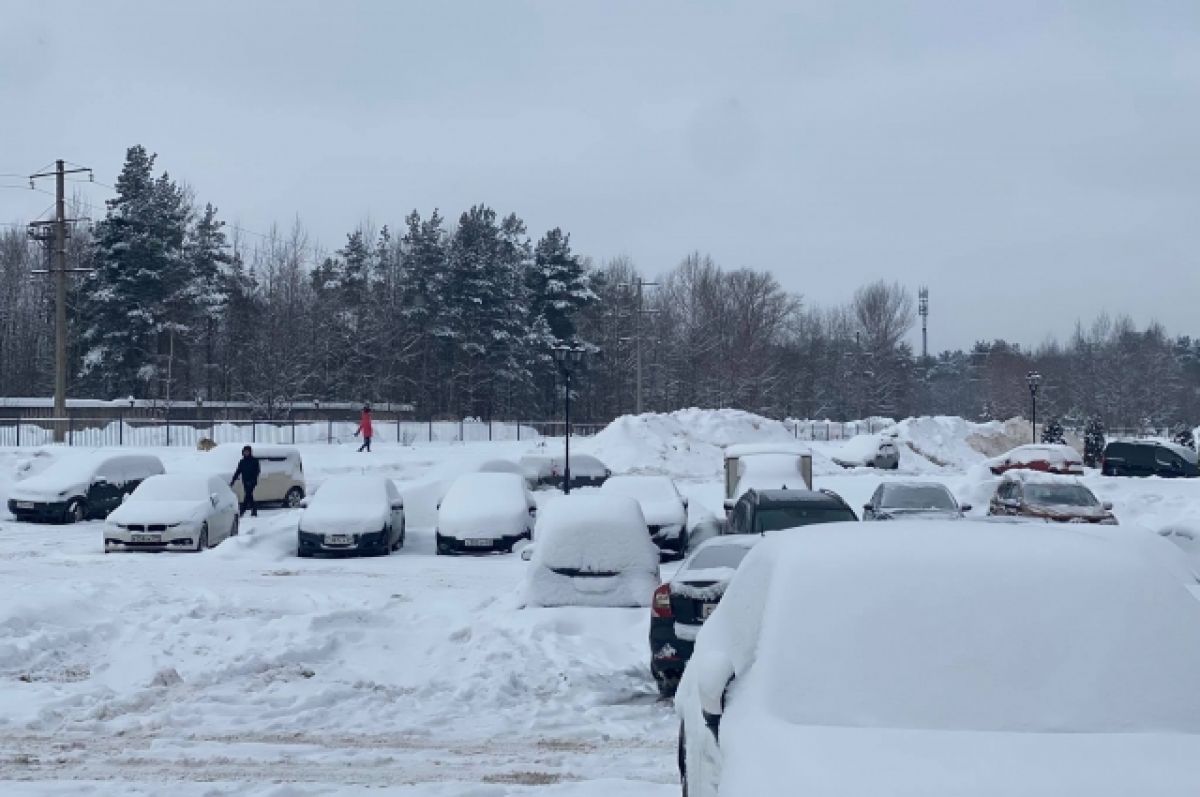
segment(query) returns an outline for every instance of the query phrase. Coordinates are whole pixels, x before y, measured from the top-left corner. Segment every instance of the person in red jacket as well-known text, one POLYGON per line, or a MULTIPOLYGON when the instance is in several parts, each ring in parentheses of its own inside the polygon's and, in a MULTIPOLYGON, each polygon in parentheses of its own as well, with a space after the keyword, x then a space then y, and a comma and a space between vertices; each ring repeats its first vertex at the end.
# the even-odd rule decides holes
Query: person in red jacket
POLYGON ((371 410, 369 405, 364 405, 357 430, 354 434, 357 438, 361 433, 364 441, 358 450, 360 452, 365 451, 370 452, 371 441, 373 434, 373 428, 371 416, 371 410))

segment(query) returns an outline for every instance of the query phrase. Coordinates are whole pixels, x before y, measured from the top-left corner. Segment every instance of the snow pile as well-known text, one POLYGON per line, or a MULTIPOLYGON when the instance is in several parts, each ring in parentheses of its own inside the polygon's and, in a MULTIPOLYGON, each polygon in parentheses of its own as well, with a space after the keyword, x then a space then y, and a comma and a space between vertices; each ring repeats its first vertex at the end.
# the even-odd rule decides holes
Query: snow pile
POLYGON ((744 411, 728 409, 704 410, 692 408, 664 414, 625 415, 615 420, 585 444, 588 450, 606 462, 614 473, 633 472, 669 473, 677 477, 708 478, 718 476, 723 466, 723 447, 731 444, 761 442, 795 442, 794 433, 783 423, 744 411))
POLYGON ((464 474, 454 481, 442 501, 438 511, 438 531, 441 535, 461 539, 498 539, 523 535, 530 524, 530 505, 524 477, 513 473, 477 472, 464 474))
MULTIPOLYGON (((1019 420, 1004 422, 994 421, 983 423, 971 422, 959 417, 945 416, 923 416, 906 419, 897 424, 894 430, 901 445, 939 467, 964 470, 989 458, 1002 454, 1029 439, 1028 424, 1019 420)), ((907 452, 902 452, 902 463, 907 457, 907 452)))
POLYGON ((638 502, 631 498, 594 493, 565 496, 548 501, 540 510, 534 535, 535 547, 525 595, 526 606, 649 606, 653 591, 659 586, 659 549, 649 538, 644 518, 638 502))

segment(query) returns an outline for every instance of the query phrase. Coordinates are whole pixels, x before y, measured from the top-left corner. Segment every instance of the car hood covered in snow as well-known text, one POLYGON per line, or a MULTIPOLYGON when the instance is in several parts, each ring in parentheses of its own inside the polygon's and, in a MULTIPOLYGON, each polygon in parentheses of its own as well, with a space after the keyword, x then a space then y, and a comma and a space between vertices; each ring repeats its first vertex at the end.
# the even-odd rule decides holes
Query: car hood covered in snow
POLYGON ((498 472, 482 472, 462 475, 449 489, 438 510, 438 532, 442 535, 459 538, 500 538, 524 534, 531 523, 529 500, 523 478, 517 474, 498 472))
POLYGON ((126 501, 107 517, 109 522, 120 525, 137 524, 164 524, 204 520, 212 504, 207 501, 195 500, 140 501, 126 501))
POLYGON ((385 506, 334 502, 327 502, 323 504, 308 507, 300 514, 299 529, 304 532, 318 534, 359 534, 379 532, 388 524, 390 512, 385 506))
POLYGON ((722 795, 802 794, 811 797, 847 797, 854 794, 875 797, 1117 797, 1148 794, 1157 797, 1192 797, 1200 793, 1200 735, 1143 733, 1119 734, 974 732, 799 726, 764 718, 761 713, 744 714, 733 707, 720 726, 724 765, 721 786, 722 795))

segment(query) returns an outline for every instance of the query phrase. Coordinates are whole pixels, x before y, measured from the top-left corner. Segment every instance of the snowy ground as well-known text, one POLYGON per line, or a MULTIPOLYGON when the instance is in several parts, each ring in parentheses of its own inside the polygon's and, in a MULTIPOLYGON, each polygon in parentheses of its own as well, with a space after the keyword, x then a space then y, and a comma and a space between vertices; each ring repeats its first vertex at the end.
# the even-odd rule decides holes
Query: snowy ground
MULTIPOLYGON (((678 793, 674 757, 676 722, 670 703, 659 701, 648 669, 645 610, 564 609, 518 610, 515 605, 526 564, 514 556, 448 558, 433 556, 432 521, 437 500, 449 479, 487 459, 526 452, 530 443, 382 446, 370 455, 356 455, 350 446, 302 446, 309 482, 363 467, 390 475, 406 494, 409 545, 385 559, 299 560, 294 555, 294 513, 274 510, 246 523, 242 535, 205 554, 102 554, 98 522, 71 527, 21 525, 0 514, 0 779, 3 794, 357 794, 435 795, 584 797, 663 796, 678 793)), ((720 443, 787 438, 783 427, 740 413, 693 413, 626 419, 580 447, 604 457, 616 470, 647 470, 674 474, 692 501, 693 521, 721 507, 720 443)), ((815 444, 819 486, 835 489, 858 509, 883 478, 939 478, 982 513, 992 478, 977 466, 985 455, 963 441, 982 430, 941 420, 902 427, 905 464, 899 474, 842 470, 828 461, 838 444, 815 444)), ((1186 545, 1200 507, 1200 482, 1090 478, 1086 480, 1126 524, 1176 528, 1186 545)), ((70 451, 0 450, 0 500, 10 483, 70 451)), ((158 449, 169 469, 186 467, 192 451, 158 449)))

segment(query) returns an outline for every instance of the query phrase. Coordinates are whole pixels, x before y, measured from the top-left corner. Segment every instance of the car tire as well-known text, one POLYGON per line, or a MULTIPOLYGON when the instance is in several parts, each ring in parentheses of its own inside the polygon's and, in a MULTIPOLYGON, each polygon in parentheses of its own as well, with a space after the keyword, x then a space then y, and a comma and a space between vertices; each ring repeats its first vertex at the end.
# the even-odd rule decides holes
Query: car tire
POLYGON ((87 518, 87 510, 86 503, 81 499, 74 499, 67 507, 65 518, 65 523, 75 523, 84 522, 87 518))
POLYGON ((208 525, 206 521, 201 527, 200 533, 196 545, 194 552, 199 553, 204 551, 209 547, 208 530, 208 525))
POLYGON ((293 487, 287 491, 283 500, 283 506, 290 509, 297 508, 304 497, 304 491, 298 487, 293 487))
POLYGON ((298 558, 311 558, 313 554, 311 552, 298 548, 296 554, 298 558))
POLYGON ((655 673, 655 679, 660 697, 666 699, 674 697, 677 691, 679 681, 679 677, 670 675, 663 673, 655 673))

